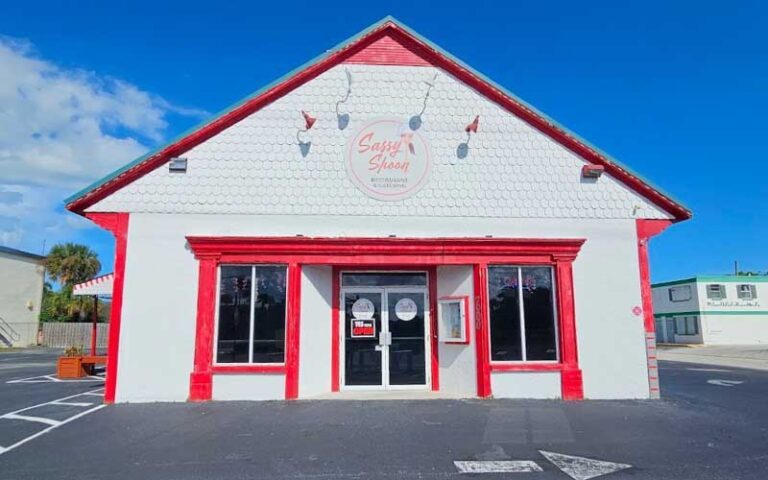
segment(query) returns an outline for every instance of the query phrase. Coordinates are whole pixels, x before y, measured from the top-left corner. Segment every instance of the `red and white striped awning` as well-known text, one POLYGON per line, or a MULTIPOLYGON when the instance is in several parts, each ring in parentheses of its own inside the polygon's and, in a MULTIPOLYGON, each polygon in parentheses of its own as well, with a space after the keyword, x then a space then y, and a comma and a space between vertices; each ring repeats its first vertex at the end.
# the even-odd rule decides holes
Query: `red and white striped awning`
POLYGON ((114 273, 109 273, 73 286, 73 295, 112 295, 113 289, 114 273))

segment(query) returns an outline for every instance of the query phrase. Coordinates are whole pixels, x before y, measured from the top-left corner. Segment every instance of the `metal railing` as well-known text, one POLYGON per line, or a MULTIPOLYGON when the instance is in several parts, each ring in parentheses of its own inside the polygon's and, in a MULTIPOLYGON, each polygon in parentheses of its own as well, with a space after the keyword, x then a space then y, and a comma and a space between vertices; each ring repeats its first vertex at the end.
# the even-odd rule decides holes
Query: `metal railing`
POLYGON ((10 346, 11 343, 19 341, 21 337, 19 333, 9 324, 0 316, 0 337, 10 346))

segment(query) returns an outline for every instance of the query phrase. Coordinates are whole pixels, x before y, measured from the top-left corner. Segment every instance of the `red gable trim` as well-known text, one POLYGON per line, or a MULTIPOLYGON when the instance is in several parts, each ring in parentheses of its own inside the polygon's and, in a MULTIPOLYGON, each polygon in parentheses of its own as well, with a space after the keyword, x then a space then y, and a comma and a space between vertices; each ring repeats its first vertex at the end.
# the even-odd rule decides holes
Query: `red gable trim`
POLYGON ((386 36, 372 43, 364 49, 345 60, 344 63, 355 64, 380 65, 419 66, 431 66, 431 63, 415 53, 402 44, 397 41, 391 36, 386 36))
POLYGON ((285 95, 336 65, 355 58, 376 58, 393 62, 401 57, 404 62, 406 56, 399 54, 391 57, 371 54, 355 56, 386 37, 410 50, 414 55, 407 58, 411 61, 416 57, 447 72, 547 135, 590 163, 604 166, 607 173, 673 216, 678 221, 690 218, 691 212, 622 167, 526 105, 508 95, 464 66, 451 59, 392 20, 389 20, 306 68, 293 76, 238 106, 175 143, 166 147, 140 163, 95 188, 67 205, 68 209, 81 214, 88 207, 165 163, 169 158, 180 155, 285 95))

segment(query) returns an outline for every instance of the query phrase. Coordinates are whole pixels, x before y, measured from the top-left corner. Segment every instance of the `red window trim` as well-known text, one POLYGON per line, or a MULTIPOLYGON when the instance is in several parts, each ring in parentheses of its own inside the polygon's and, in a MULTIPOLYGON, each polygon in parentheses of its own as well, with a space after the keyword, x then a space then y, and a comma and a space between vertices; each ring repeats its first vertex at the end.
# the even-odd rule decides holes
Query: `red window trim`
POLYGON ((492 362, 489 369, 493 372, 527 372, 550 371, 561 371, 564 369, 564 365, 559 362, 550 362, 534 363, 530 362, 508 363, 502 363, 492 362))
MULTIPOLYGON (((222 263, 289 263, 289 320, 286 335, 286 398, 298 398, 301 264, 332 266, 334 295, 332 310, 332 360, 338 371, 338 313, 339 273, 342 268, 363 267, 367 269, 426 269, 429 275, 432 316, 432 389, 439 389, 439 365, 437 339, 436 267, 440 265, 473 265, 478 394, 482 398, 491 396, 488 325, 487 288, 487 264, 548 264, 554 266, 557 288, 563 398, 570 400, 583 398, 582 376, 578 363, 573 294, 572 264, 585 240, 579 239, 455 238, 368 238, 286 237, 213 237, 188 236, 187 240, 195 256, 200 262, 196 343, 194 368, 190 378, 190 400, 209 400, 212 395, 212 352, 217 266, 222 263)), ((331 390, 339 391, 339 373, 332 365, 331 390)))

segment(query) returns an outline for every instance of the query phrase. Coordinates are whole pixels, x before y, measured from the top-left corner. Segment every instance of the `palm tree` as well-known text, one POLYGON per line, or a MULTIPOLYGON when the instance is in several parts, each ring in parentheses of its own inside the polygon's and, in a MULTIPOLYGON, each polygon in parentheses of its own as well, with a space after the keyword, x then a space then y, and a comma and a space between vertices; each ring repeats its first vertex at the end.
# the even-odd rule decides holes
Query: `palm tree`
POLYGON ((53 280, 57 281, 64 286, 71 287, 76 284, 87 281, 98 273, 101 268, 97 253, 87 246, 69 242, 66 243, 54 245, 47 256, 46 267, 48 273, 53 280))
POLYGON ((46 269, 51 279, 59 282, 62 287, 60 294, 67 305, 68 314, 72 316, 72 311, 75 304, 79 304, 80 315, 82 318, 83 306, 82 298, 76 301, 70 297, 74 285, 88 280, 97 274, 101 268, 97 253, 86 245, 68 242, 61 244, 57 244, 52 247, 46 259, 46 269))

